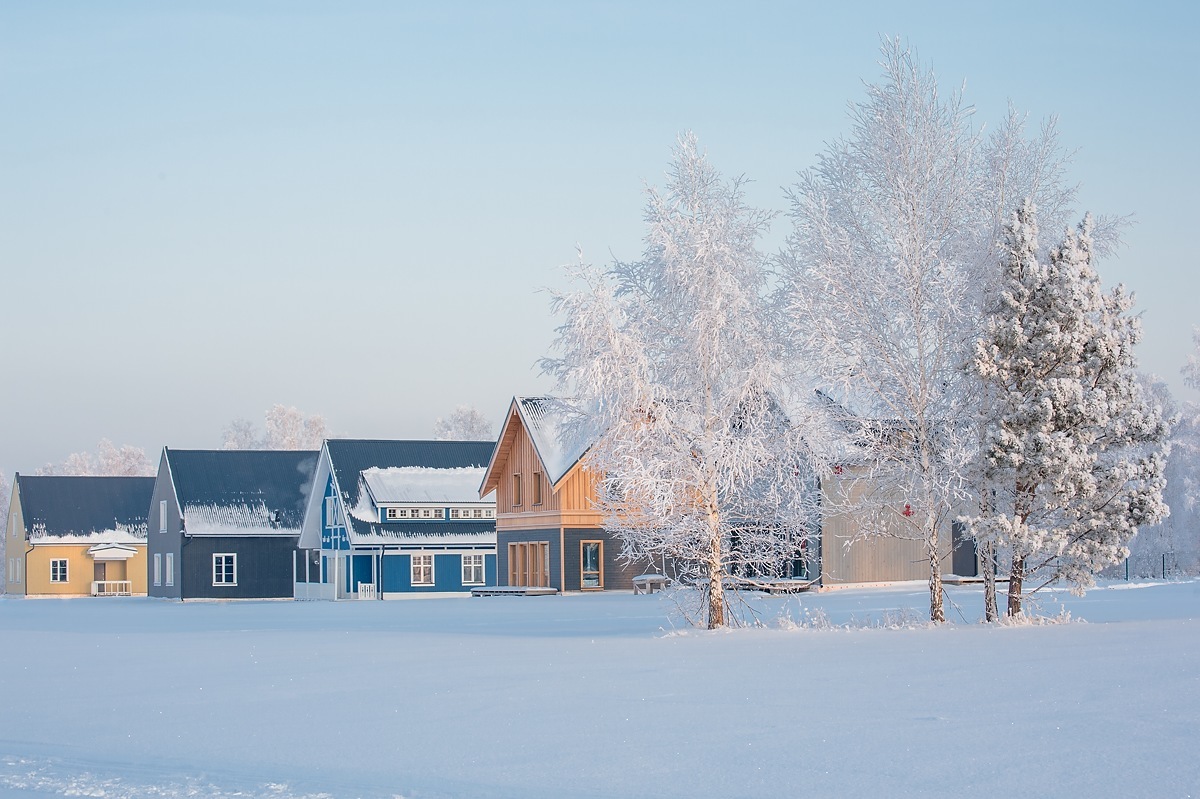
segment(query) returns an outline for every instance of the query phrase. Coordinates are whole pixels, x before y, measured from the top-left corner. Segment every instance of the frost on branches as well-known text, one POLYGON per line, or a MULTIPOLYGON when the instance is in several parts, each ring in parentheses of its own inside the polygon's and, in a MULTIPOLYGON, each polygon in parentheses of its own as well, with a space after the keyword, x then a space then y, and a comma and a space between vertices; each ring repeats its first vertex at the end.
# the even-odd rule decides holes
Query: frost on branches
POLYGON ((262 449, 267 450, 318 450, 329 435, 324 418, 321 414, 306 415, 298 409, 277 403, 265 412, 265 435, 259 436, 253 424, 247 420, 239 419, 232 421, 223 431, 223 449, 232 450, 262 449))
POLYGON ((125 476, 153 476, 155 471, 143 449, 128 445, 117 448, 109 439, 102 439, 98 445, 96 453, 86 452, 71 453, 61 464, 49 464, 37 470, 38 475, 125 476))
POLYGON ((998 289, 989 307, 970 369, 995 391, 984 439, 985 483, 993 492, 993 512, 970 520, 976 536, 1011 553, 1008 616, 1020 615, 1028 581, 1035 580, 1042 586, 1062 580, 1079 592, 1092 585, 1095 572, 1128 556, 1128 543, 1140 526, 1158 523, 1168 512, 1162 498, 1168 425, 1158 404, 1149 399, 1139 383, 1133 349, 1141 337, 1140 321, 1129 313, 1133 301, 1121 286, 1106 294, 1092 265, 1091 221, 1089 217, 1046 257, 1039 257, 1036 208, 1028 201, 1011 217, 998 289))
POLYGON ((477 409, 471 406, 459 405, 454 410, 447 418, 437 418, 433 427, 434 440, 486 441, 495 439, 491 422, 477 409))
POLYGON ((693 135, 679 140, 665 191, 648 190, 646 248, 642 261, 615 264, 603 271, 581 264, 573 274, 584 286, 576 293, 554 295, 553 308, 563 319, 555 346, 561 357, 542 361, 547 372, 556 375, 575 425, 564 433, 594 441, 584 465, 603 478, 598 505, 608 529, 621 541, 626 559, 671 563, 682 581, 702 589, 707 628, 727 625, 725 583, 733 574, 775 575, 797 556, 810 525, 816 496, 798 424, 784 412, 776 392, 779 376, 764 315, 768 271, 757 244, 771 216, 744 205, 741 180, 724 181, 700 151, 693 135))
POLYGON ((924 542, 928 563, 931 620, 944 621, 940 570, 951 549, 945 531, 963 494, 962 471, 974 445, 968 432, 955 426, 966 416, 962 374, 963 342, 970 339, 979 260, 986 253, 992 222, 979 198, 986 195, 980 164, 981 139, 968 126, 970 112, 958 94, 940 97, 935 76, 896 41, 883 46, 885 83, 867 87, 868 99, 851 107, 852 134, 831 144, 789 193, 794 227, 782 265, 788 284, 783 297, 797 368, 823 377, 834 397, 854 397, 855 416, 844 423, 857 431, 857 444, 880 495, 901 498, 910 535, 924 542))

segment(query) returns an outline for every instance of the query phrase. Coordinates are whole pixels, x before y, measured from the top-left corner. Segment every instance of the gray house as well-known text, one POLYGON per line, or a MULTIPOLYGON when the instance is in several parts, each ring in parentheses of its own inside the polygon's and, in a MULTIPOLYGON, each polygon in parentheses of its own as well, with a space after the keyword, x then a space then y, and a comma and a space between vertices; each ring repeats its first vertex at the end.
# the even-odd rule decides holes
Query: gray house
POLYGON ((293 594, 293 563, 308 493, 311 489, 318 453, 313 451, 183 450, 163 449, 148 516, 147 584, 149 596, 179 599, 238 599, 291 598, 293 594))

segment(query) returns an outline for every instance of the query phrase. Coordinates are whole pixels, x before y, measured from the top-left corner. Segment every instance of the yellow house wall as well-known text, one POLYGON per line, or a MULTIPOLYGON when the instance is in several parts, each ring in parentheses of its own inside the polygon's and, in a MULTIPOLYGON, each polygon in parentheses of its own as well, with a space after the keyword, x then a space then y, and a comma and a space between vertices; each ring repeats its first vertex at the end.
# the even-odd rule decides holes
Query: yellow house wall
MULTIPOLYGON (((90 596, 94 573, 94 559, 86 553, 92 544, 36 544, 27 556, 26 575, 26 594, 31 595, 58 596, 90 596), (64 583, 51 582, 51 560, 64 558, 68 560, 68 581, 64 583)), ((146 546, 135 545, 138 554, 126 561, 108 561, 106 580, 131 580, 133 594, 145 594, 147 589, 146 546)))

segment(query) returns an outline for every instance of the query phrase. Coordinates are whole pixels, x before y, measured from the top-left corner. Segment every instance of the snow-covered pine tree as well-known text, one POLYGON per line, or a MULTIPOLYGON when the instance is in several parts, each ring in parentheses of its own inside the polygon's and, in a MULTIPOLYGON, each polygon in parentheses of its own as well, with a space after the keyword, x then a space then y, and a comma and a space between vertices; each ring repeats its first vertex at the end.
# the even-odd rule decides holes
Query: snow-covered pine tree
POLYGON ((682 581, 700 588, 707 628, 727 625, 725 582, 736 571, 771 574, 797 555, 811 519, 808 504, 816 500, 797 417, 787 417, 778 399, 779 371, 766 323, 767 268, 757 244, 771 217, 744 204, 741 178, 726 182, 711 165, 690 133, 679 140, 665 193, 648 189, 646 250, 637 263, 616 262, 604 272, 582 264, 574 272, 585 288, 553 297, 554 311, 563 318, 555 345, 560 357, 543 360, 544 370, 556 376, 576 425, 568 433, 593 439, 585 465, 604 480, 599 503, 608 529, 621 540, 625 558, 672 563, 682 581))
POLYGON ((1140 320, 1129 313, 1133 301, 1121 286, 1106 294, 1092 265, 1090 216, 1043 260, 1038 258, 1036 208, 1028 202, 1015 212, 1008 227, 1001 279, 969 369, 996 389, 984 441, 988 485, 994 488, 992 514, 970 520, 977 538, 1007 550, 1011 556, 1007 615, 1021 615, 1027 580, 1037 578, 1042 586, 1062 580, 1079 592, 1092 585, 1095 572, 1127 556, 1127 545, 1139 526, 1158 522, 1167 512, 1162 500, 1165 440, 1169 430, 1159 407, 1145 397, 1138 380, 1133 349, 1140 337, 1140 320))

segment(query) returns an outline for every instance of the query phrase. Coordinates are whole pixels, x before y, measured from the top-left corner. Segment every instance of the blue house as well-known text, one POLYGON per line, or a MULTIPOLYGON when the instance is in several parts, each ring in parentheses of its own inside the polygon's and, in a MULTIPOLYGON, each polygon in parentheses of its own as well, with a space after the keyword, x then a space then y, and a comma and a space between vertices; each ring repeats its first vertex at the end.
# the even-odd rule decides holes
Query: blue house
POLYGON ((469 596, 471 588, 496 584, 496 530, 494 497, 479 497, 479 488, 495 442, 441 441, 326 440, 318 459, 313 486, 305 511, 295 565, 294 595, 298 599, 382 599, 440 596, 469 596))

